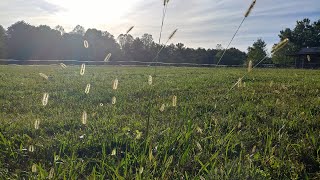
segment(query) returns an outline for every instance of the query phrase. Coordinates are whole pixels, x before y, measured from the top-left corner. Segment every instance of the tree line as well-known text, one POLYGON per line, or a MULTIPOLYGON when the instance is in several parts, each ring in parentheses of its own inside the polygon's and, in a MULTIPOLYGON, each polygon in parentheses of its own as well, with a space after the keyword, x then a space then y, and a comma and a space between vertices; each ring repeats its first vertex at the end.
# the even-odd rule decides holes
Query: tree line
MULTIPOLYGON (((75 60, 98 61, 103 61, 106 55, 111 53, 112 57, 110 61, 132 61, 151 62, 157 54, 162 45, 154 42, 152 35, 146 33, 139 37, 134 37, 129 34, 121 34, 115 38, 115 36, 108 32, 95 29, 86 29, 78 24, 71 32, 66 32, 62 26, 57 26, 53 29, 46 25, 34 26, 23 21, 19 21, 10 26, 7 30, 0 26, 0 59, 33 60, 75 60), (86 39, 89 44, 89 48, 84 48, 83 43, 86 39)), ((278 64, 291 62, 286 55, 306 46, 320 46, 319 33, 319 29, 320 20, 312 24, 308 18, 301 21, 297 21, 296 27, 292 30, 288 28, 279 33, 280 40, 287 38, 291 39, 290 45, 272 57, 268 58, 264 63, 274 63, 278 64)), ((193 48, 186 47, 183 43, 166 45, 158 57, 158 62, 174 63, 216 64, 225 49, 219 44, 215 49, 193 48)), ((252 46, 248 47, 248 54, 236 48, 228 48, 221 62, 222 65, 241 65, 245 64, 250 60, 255 62, 267 55, 266 44, 262 39, 258 39, 252 46)))

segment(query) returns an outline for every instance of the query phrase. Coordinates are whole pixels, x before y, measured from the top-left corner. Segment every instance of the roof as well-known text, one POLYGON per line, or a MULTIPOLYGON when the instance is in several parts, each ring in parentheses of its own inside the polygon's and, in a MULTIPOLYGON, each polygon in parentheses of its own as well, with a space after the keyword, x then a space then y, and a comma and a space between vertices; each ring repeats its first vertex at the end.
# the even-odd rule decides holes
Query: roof
POLYGON ((306 47, 308 48, 303 48, 296 54, 299 55, 313 55, 320 54, 320 47, 306 47))

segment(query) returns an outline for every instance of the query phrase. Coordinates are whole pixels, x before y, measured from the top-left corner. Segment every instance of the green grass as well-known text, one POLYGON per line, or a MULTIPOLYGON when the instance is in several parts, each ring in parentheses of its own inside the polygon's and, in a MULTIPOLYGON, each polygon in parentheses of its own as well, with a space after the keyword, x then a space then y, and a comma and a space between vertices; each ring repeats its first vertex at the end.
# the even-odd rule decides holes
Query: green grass
POLYGON ((244 79, 247 87, 237 88, 228 93, 229 89, 247 69, 221 68, 158 68, 158 75, 154 79, 153 87, 148 85, 148 75, 153 73, 153 68, 113 67, 87 67, 84 77, 79 75, 80 67, 76 66, 63 69, 57 66, 0 66, 0 177, 18 179, 25 177, 32 179, 46 179, 53 168, 55 179, 201 179, 320 179, 320 71, 313 70, 273 69, 256 69, 244 79), (41 101, 45 91, 50 95, 48 105, 43 107, 41 101), (83 110, 88 113, 88 125, 82 125, 81 120, 83 110), (119 78, 118 90, 112 90, 112 80, 119 78), (173 94, 178 97, 178 107, 171 107, 173 94), (150 113, 150 121, 149 136, 146 138, 147 120, 150 113), (40 119, 40 127, 37 131, 33 125, 36 119, 40 119), (87 83, 91 83, 91 89, 88 95, 84 93, 87 83), (48 81, 39 76, 40 71, 50 76, 48 81), (117 105, 111 105, 112 96, 117 96, 117 105), (27 149, 30 145, 34 145, 35 151, 30 153, 27 149), (158 111, 162 104, 167 104, 164 112, 158 111), (35 163, 38 172, 32 172, 32 167, 35 163), (114 149, 117 154, 111 155, 114 149), (142 137, 137 138, 142 131, 142 137))

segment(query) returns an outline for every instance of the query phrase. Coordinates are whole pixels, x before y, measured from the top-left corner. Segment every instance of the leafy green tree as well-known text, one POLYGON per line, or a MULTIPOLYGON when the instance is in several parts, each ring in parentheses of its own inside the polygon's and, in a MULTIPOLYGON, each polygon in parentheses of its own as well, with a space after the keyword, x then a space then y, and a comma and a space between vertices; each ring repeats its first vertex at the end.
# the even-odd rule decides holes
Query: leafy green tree
POLYGON ((7 54, 6 39, 6 32, 4 28, 0 25, 0 59, 6 58, 7 54))
MULTIPOLYGON (((242 65, 244 62, 246 58, 246 53, 243 52, 238 49, 234 48, 231 48, 227 50, 224 56, 221 61, 221 65, 242 65)), ((222 55, 224 50, 222 49, 220 50, 218 50, 215 56, 215 60, 219 60, 221 56, 222 55)))
POLYGON ((288 28, 284 30, 280 31, 279 37, 281 41, 287 38, 290 40, 290 43, 279 51, 273 54, 272 59, 272 61, 276 64, 288 64, 293 63, 294 59, 295 58, 289 57, 286 55, 297 53, 301 48, 310 47, 319 47, 320 45, 320 20, 316 21, 312 23, 309 19, 304 19, 301 21, 297 21, 295 28, 292 30, 288 28))
POLYGON ((267 54, 266 49, 266 44, 262 39, 258 39, 257 41, 253 43, 252 47, 248 47, 247 62, 251 61, 250 60, 255 64, 262 60, 267 54))

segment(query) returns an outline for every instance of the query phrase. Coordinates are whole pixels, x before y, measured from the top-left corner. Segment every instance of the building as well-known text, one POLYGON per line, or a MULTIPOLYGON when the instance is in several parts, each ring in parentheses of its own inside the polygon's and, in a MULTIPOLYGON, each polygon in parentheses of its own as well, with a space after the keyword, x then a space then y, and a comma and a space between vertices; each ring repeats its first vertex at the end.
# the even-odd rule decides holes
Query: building
POLYGON ((295 57, 295 67, 298 68, 320 68, 320 47, 306 47, 308 48, 303 48, 297 53, 289 55, 290 56, 295 57))

